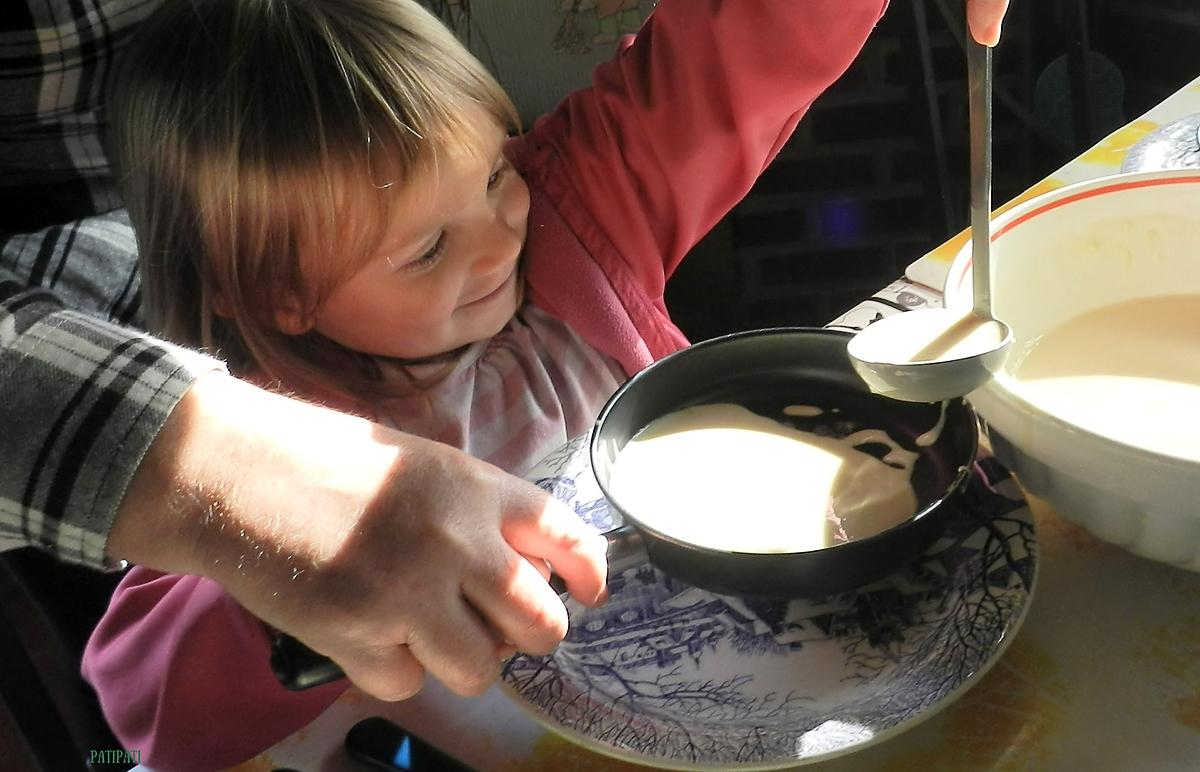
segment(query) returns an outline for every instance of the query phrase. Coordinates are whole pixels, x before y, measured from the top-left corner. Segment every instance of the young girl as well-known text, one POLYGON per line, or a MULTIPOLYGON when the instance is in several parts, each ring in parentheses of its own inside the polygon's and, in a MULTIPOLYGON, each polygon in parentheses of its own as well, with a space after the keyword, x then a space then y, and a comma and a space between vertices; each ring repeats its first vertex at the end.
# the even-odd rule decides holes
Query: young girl
MULTIPOLYGON (((243 376, 465 449, 515 474, 590 426, 603 403, 626 377, 687 343, 663 306, 663 285, 684 255, 748 190, 814 99, 846 69, 882 13, 885 0, 663 0, 635 39, 596 72, 594 82, 513 140, 514 111, 499 87, 435 20, 409 0, 199 0, 163 4, 127 69, 114 115, 130 211, 138 233, 148 318, 153 327, 186 343, 218 350, 243 376)), ((118 737, 152 767, 208 769, 244 761, 309 722, 338 696, 344 682, 297 694, 281 689, 269 672, 267 631, 210 581, 132 569, 85 652, 84 668, 118 737)), ((469 600, 494 629, 486 592, 469 600)), ((450 684, 467 693, 485 688, 494 671, 475 684, 450 684)))

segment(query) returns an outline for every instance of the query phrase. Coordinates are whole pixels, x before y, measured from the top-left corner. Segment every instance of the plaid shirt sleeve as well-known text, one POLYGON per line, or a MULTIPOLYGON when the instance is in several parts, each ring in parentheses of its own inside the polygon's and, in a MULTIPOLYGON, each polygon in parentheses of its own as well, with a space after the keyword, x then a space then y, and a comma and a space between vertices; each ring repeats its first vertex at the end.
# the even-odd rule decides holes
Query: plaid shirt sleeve
POLYGON ((0 249, 0 460, 0 548, 37 544, 68 560, 102 567, 106 537, 122 496, 144 454, 174 406, 197 376, 221 367, 214 359, 162 342, 119 322, 135 322, 137 309, 136 261, 132 233, 124 213, 120 211, 8 239, 0 249))
POLYGON ((140 462, 170 412, 197 376, 222 366, 213 359, 156 340, 135 329, 139 309, 135 243, 128 218, 119 205, 101 143, 103 94, 113 54, 160 0, 31 0, 6 3, 0 28, 0 548, 37 544, 65 559, 95 566, 105 566, 104 544, 119 503, 140 462))
POLYGON ((67 560, 105 566, 104 544, 121 498, 145 452, 175 404, 198 374, 220 366, 200 355, 176 348, 90 315, 65 308, 58 297, 0 273, 0 453, 0 548, 37 544, 67 560))

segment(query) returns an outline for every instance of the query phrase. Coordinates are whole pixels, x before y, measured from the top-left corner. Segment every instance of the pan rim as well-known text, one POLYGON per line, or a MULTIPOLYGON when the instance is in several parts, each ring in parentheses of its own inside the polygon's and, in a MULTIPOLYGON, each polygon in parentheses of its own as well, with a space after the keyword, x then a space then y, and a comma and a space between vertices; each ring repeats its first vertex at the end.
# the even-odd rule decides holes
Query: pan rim
MULTIPOLYGON (((603 426, 606 420, 625 395, 673 361, 695 355, 700 351, 741 339, 757 337, 788 337, 799 334, 850 340, 854 333, 828 328, 801 326, 784 326, 740 331, 705 340, 676 351, 647 366, 626 381, 606 402, 594 423, 589 441, 589 459, 591 470, 605 499, 630 525, 660 541, 704 555, 727 558, 735 556, 758 560, 798 558, 806 555, 825 554, 840 548, 869 549, 873 545, 888 539, 898 530, 908 528, 927 518, 962 490, 978 457, 980 436, 978 416, 973 407, 963 397, 945 401, 961 407, 970 441, 970 451, 958 466, 951 481, 942 493, 904 521, 869 536, 814 549, 782 552, 750 552, 739 550, 725 550, 684 540, 643 523, 638 517, 629 513, 611 493, 606 480, 597 472, 603 426)), ((863 382, 864 392, 870 394, 863 382)))

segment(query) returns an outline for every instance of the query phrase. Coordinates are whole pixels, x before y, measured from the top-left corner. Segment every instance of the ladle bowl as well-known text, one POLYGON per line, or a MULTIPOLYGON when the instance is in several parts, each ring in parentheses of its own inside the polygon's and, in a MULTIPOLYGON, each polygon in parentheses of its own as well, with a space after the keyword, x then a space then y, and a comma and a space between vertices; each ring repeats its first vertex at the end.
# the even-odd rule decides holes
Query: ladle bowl
POLYGON ((895 314, 866 328, 848 342, 848 352, 855 370, 876 394, 898 400, 921 402, 933 402, 969 394, 988 382, 1005 362, 1014 335, 1008 325, 996 319, 982 320, 975 317, 973 311, 954 308, 930 308, 895 314), (922 350, 931 352, 923 357, 919 355, 922 350), (945 354, 958 349, 961 354, 945 354))

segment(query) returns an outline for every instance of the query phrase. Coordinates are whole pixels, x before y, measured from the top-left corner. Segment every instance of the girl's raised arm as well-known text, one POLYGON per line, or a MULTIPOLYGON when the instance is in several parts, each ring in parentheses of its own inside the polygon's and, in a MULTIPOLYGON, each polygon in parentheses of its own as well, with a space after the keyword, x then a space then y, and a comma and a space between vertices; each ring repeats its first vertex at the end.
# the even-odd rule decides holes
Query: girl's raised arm
POLYGON ((560 202, 559 207, 583 206, 650 297, 661 297, 664 283, 690 248, 741 199, 790 135, 809 105, 849 67, 885 8, 886 0, 663 0, 630 45, 597 69, 592 87, 572 94, 555 112, 536 123, 528 139, 537 152, 556 154, 561 161, 546 174, 564 174, 571 201, 560 202))

